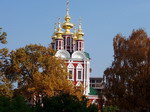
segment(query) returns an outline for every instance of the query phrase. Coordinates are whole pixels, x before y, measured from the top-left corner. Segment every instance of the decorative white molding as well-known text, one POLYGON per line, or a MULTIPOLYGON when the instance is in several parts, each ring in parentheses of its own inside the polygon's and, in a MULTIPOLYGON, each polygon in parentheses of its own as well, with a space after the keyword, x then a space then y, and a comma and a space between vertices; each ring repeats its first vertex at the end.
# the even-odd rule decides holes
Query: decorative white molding
POLYGON ((87 87, 87 91, 86 89, 88 95, 90 92, 90 61, 87 61, 87 65, 86 63, 87 69, 86 68, 87 73, 86 71, 87 79, 86 83, 87 87))
POLYGON ((71 63, 68 64, 68 70, 70 68, 74 68, 74 65, 71 63))
POLYGON ((99 99, 98 95, 87 95, 86 97, 89 99, 93 99, 94 100, 99 99))
POLYGON ((69 61, 68 59, 66 63, 78 64, 79 63, 84 64, 84 62, 80 60, 75 60, 69 59, 69 61), (75 62, 76 61, 78 62, 75 62))
POLYGON ((81 86, 81 82, 79 82, 81 81, 77 82, 76 86, 81 86))
POLYGON ((79 63, 76 68, 79 69, 83 69, 83 67, 81 63, 79 63))

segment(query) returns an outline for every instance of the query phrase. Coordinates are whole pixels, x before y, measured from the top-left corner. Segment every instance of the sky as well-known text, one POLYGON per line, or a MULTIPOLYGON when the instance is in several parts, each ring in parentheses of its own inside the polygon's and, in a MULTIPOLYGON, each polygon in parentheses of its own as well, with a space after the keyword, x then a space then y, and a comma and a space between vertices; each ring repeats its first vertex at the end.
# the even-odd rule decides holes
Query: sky
MULTIPOLYGON (((92 70, 91 77, 102 77, 104 70, 108 67, 110 67, 113 60, 113 39, 118 33, 128 37, 131 33, 133 29, 137 29, 142 28, 150 35, 150 0, 70 0, 70 4, 69 9, 70 10, 71 22, 77 26, 79 18, 82 18, 82 27, 85 34, 84 38, 85 44, 85 51, 89 53, 91 58, 91 66, 92 70)), ((2 27, 4 31, 8 34, 7 38, 8 44, 6 45, 0 45, 0 47, 6 47, 10 49, 10 50, 14 50, 29 44, 39 44, 43 45, 47 47, 51 42, 51 37, 53 33, 54 29, 54 23, 58 22, 58 18, 61 18, 61 22, 64 22, 64 17, 66 13, 66 0, 0 0, 0 27, 2 27)))

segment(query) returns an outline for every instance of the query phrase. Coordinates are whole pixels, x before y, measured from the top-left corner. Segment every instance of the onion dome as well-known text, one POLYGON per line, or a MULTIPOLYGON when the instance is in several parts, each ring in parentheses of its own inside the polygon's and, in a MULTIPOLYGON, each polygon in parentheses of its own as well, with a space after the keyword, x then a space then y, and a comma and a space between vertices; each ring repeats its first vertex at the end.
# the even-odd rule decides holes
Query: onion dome
POLYGON ((82 31, 82 26, 80 21, 79 26, 77 34, 77 38, 78 36, 77 40, 85 40, 83 39, 84 33, 82 31))
POLYGON ((63 33, 61 30, 61 24, 60 26, 61 22, 60 24, 60 19, 59 17, 58 27, 56 32, 55 33, 57 37, 56 39, 63 39, 62 35, 63 33))
POLYGON ((70 34, 70 32, 71 34, 70 29, 73 28, 73 25, 70 21, 71 18, 69 14, 69 1, 67 0, 67 2, 66 7, 67 5, 66 11, 66 15, 64 19, 65 19, 65 21, 62 25, 62 27, 65 31, 65 34, 70 34))

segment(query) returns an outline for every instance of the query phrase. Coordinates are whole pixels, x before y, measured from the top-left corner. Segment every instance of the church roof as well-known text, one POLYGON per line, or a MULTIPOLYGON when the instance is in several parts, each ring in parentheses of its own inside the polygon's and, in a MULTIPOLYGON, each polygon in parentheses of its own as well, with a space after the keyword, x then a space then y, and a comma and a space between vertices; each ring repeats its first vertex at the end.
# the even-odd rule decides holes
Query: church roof
POLYGON ((89 95, 97 95, 97 92, 94 88, 90 87, 90 91, 89 95))
POLYGON ((85 52, 84 51, 85 56, 89 59, 91 59, 89 53, 85 52))

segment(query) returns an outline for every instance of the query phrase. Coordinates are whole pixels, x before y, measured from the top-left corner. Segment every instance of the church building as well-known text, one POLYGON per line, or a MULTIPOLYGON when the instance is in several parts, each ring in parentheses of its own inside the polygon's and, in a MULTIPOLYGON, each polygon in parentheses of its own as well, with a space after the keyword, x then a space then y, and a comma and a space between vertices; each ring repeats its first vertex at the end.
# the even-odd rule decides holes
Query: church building
POLYGON ((61 58, 65 60, 67 64, 68 74, 68 80, 72 80, 74 84, 74 85, 79 86, 82 84, 84 87, 84 95, 89 95, 90 89, 90 80, 89 82, 90 76, 90 59, 89 55, 84 49, 84 34, 82 30, 82 28, 81 21, 80 21, 76 32, 76 26, 72 23, 70 22, 71 18, 69 14, 69 10, 68 5, 69 5, 69 1, 67 1, 67 5, 66 14, 64 18, 65 22, 61 24, 59 18, 59 21, 56 28, 56 24, 55 23, 54 33, 52 37, 51 47, 56 51, 56 52, 55 56, 61 58), (73 33, 72 31, 73 29, 73 33))

